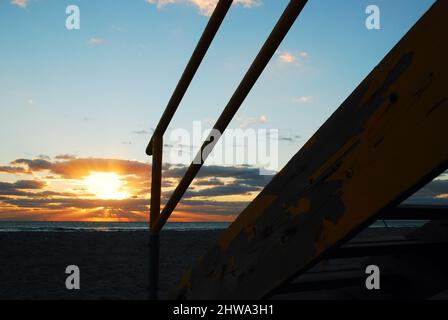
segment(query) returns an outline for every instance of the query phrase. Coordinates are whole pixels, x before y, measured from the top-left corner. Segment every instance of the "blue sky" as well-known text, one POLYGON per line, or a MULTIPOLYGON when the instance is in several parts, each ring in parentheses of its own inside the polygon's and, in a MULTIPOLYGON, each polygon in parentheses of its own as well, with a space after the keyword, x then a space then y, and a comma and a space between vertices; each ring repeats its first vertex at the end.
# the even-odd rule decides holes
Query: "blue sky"
MULTIPOLYGON (((145 221, 148 213, 150 159, 145 154, 146 145, 209 18, 210 7, 216 0, 0 0, 0 207, 0 220, 145 221), (77 5, 81 13, 81 30, 67 30, 65 26, 67 5, 77 5)), ((428 9, 434 0, 310 0, 230 125, 231 128, 277 129, 279 133, 279 168, 283 166, 428 9), (372 3, 380 8, 381 30, 369 30, 365 27, 366 7, 372 3)), ((211 128, 236 88, 287 4, 287 0, 237 0, 227 16, 171 124, 170 130, 178 128, 192 131, 193 121, 201 121, 203 129, 211 128)), ((223 166, 219 164, 204 167, 172 217, 178 221, 232 221, 269 181, 270 177, 260 176, 256 167, 223 166)), ((186 167, 165 166, 163 174, 162 202, 166 201, 186 167)), ((421 193, 416 201, 446 201, 446 177, 421 193)))
MULTIPOLYGON (((208 19, 196 6, 185 4, 166 5, 160 8, 143 0, 79 0, 75 1, 29 0, 24 9, 7 0, 0 1, 0 88, 0 133, 3 138, 0 162, 6 163, 19 157, 66 154, 147 160, 143 151, 150 134, 136 134, 135 131, 149 130, 155 126, 208 19), (77 4, 81 11, 81 29, 69 31, 65 27, 65 7, 70 4, 77 4), (97 45, 89 44, 89 39, 99 39, 97 45)), ((267 120, 262 127, 279 129, 282 136, 301 136, 300 141, 285 142, 280 145, 281 163, 285 163, 431 5, 433 0, 402 0, 374 1, 381 10, 381 30, 367 30, 364 25, 366 7, 373 1, 355 0, 311 0, 237 115, 240 120, 265 116, 267 120), (282 63, 279 56, 286 52, 297 58, 293 63, 282 63)), ((228 100, 288 2, 277 0, 264 0, 249 8, 239 5, 232 7, 172 123, 172 127, 190 129, 192 120, 202 120, 209 128, 228 100)), ((237 127, 239 122, 235 119, 232 126, 237 127)))

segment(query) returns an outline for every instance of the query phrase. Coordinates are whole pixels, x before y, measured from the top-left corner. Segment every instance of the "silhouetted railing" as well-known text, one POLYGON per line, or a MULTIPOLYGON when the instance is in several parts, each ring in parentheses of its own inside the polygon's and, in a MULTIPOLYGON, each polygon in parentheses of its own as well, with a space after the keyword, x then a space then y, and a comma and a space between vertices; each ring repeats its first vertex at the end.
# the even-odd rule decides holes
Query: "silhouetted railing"
MULTIPOLYGON (((201 161, 193 161, 161 212, 160 206, 162 166, 163 142, 163 136, 211 43, 218 30, 232 3, 232 0, 220 0, 217 5, 195 50, 160 120, 146 149, 146 153, 153 156, 152 165, 150 221, 150 271, 149 275, 150 299, 157 299, 159 252, 159 233, 165 224, 204 163, 207 156, 218 140, 211 135, 205 140, 195 159, 201 161), (208 153, 203 152, 207 149, 208 153)), ((215 124, 213 129, 223 134, 229 124, 254 85, 306 4, 308 0, 291 0, 266 41, 215 124)))

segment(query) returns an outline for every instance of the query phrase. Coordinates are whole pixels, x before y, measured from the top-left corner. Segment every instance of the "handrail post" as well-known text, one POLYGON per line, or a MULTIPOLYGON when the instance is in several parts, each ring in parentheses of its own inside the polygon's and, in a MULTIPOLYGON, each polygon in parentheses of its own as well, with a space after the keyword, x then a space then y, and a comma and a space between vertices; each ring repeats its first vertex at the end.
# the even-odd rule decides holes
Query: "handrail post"
POLYGON ((157 228, 157 222, 160 217, 161 184, 162 166, 163 140, 163 136, 171 120, 190 84, 219 28, 225 17, 233 1, 234 0, 219 0, 215 9, 177 85, 160 120, 146 149, 146 155, 153 155, 152 164, 151 191, 150 216, 149 220, 150 228, 150 235, 149 244, 150 248, 149 257, 150 258, 148 278, 149 286, 149 298, 156 300, 158 296, 159 253, 159 237, 160 229, 157 228))
POLYGON ((159 263, 159 251, 160 243, 159 239, 160 235, 159 231, 154 229, 155 224, 159 217, 160 213, 161 189, 162 166, 163 146, 163 135, 155 135, 153 141, 153 156, 152 163, 151 186, 150 217, 150 231, 149 248, 150 252, 149 257, 149 284, 149 298, 155 301, 158 297, 159 263))
MULTIPOLYGON (((219 0, 195 49, 177 85, 157 126, 153 134, 153 135, 164 134, 178 107, 197 71, 224 19, 233 1, 234 0, 219 0)), ((146 151, 146 155, 152 155, 153 149, 153 136, 149 142, 146 151)))

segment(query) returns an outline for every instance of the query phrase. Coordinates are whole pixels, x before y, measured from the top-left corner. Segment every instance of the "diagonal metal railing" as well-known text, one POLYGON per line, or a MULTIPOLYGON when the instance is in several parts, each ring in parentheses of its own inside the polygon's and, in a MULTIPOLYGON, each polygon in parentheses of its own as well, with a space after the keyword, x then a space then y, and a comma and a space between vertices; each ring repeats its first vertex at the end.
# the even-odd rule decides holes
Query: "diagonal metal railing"
POLYGON ((150 216, 150 257, 149 280, 149 297, 157 300, 159 264, 159 236, 160 232, 200 169, 219 138, 212 133, 217 131, 222 135, 276 51, 306 4, 309 0, 291 0, 240 83, 215 124, 211 133, 203 143, 197 155, 171 196, 161 212, 160 208, 163 146, 163 136, 204 57, 209 47, 232 3, 232 0, 220 0, 217 5, 179 82, 161 118, 146 149, 146 153, 153 156, 152 163, 150 216))

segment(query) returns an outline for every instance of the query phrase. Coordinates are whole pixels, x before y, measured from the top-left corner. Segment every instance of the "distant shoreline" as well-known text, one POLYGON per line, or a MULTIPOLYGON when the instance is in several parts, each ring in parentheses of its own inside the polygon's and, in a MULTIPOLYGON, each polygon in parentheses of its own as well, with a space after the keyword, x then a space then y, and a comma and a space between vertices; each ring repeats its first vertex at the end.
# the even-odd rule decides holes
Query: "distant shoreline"
MULTIPOLYGON (((70 222, 16 221, 0 221, 0 233, 11 232, 59 232, 63 233, 68 232, 129 232, 142 231, 147 232, 149 227, 147 222, 70 222)), ((164 230, 179 231, 218 231, 227 229, 230 224, 229 222, 170 222, 165 225, 164 230)), ((385 221, 379 220, 372 225, 371 228, 391 228, 418 227, 422 226, 425 222, 408 220, 397 220, 385 221)))
MULTIPOLYGON (((0 233, 5 232, 119 232, 142 231, 148 231, 148 222, 57 222, 13 221, 0 221, 0 233)), ((228 222, 170 222, 165 225, 165 230, 180 231, 196 231, 219 230, 225 229, 231 224, 228 222)))

